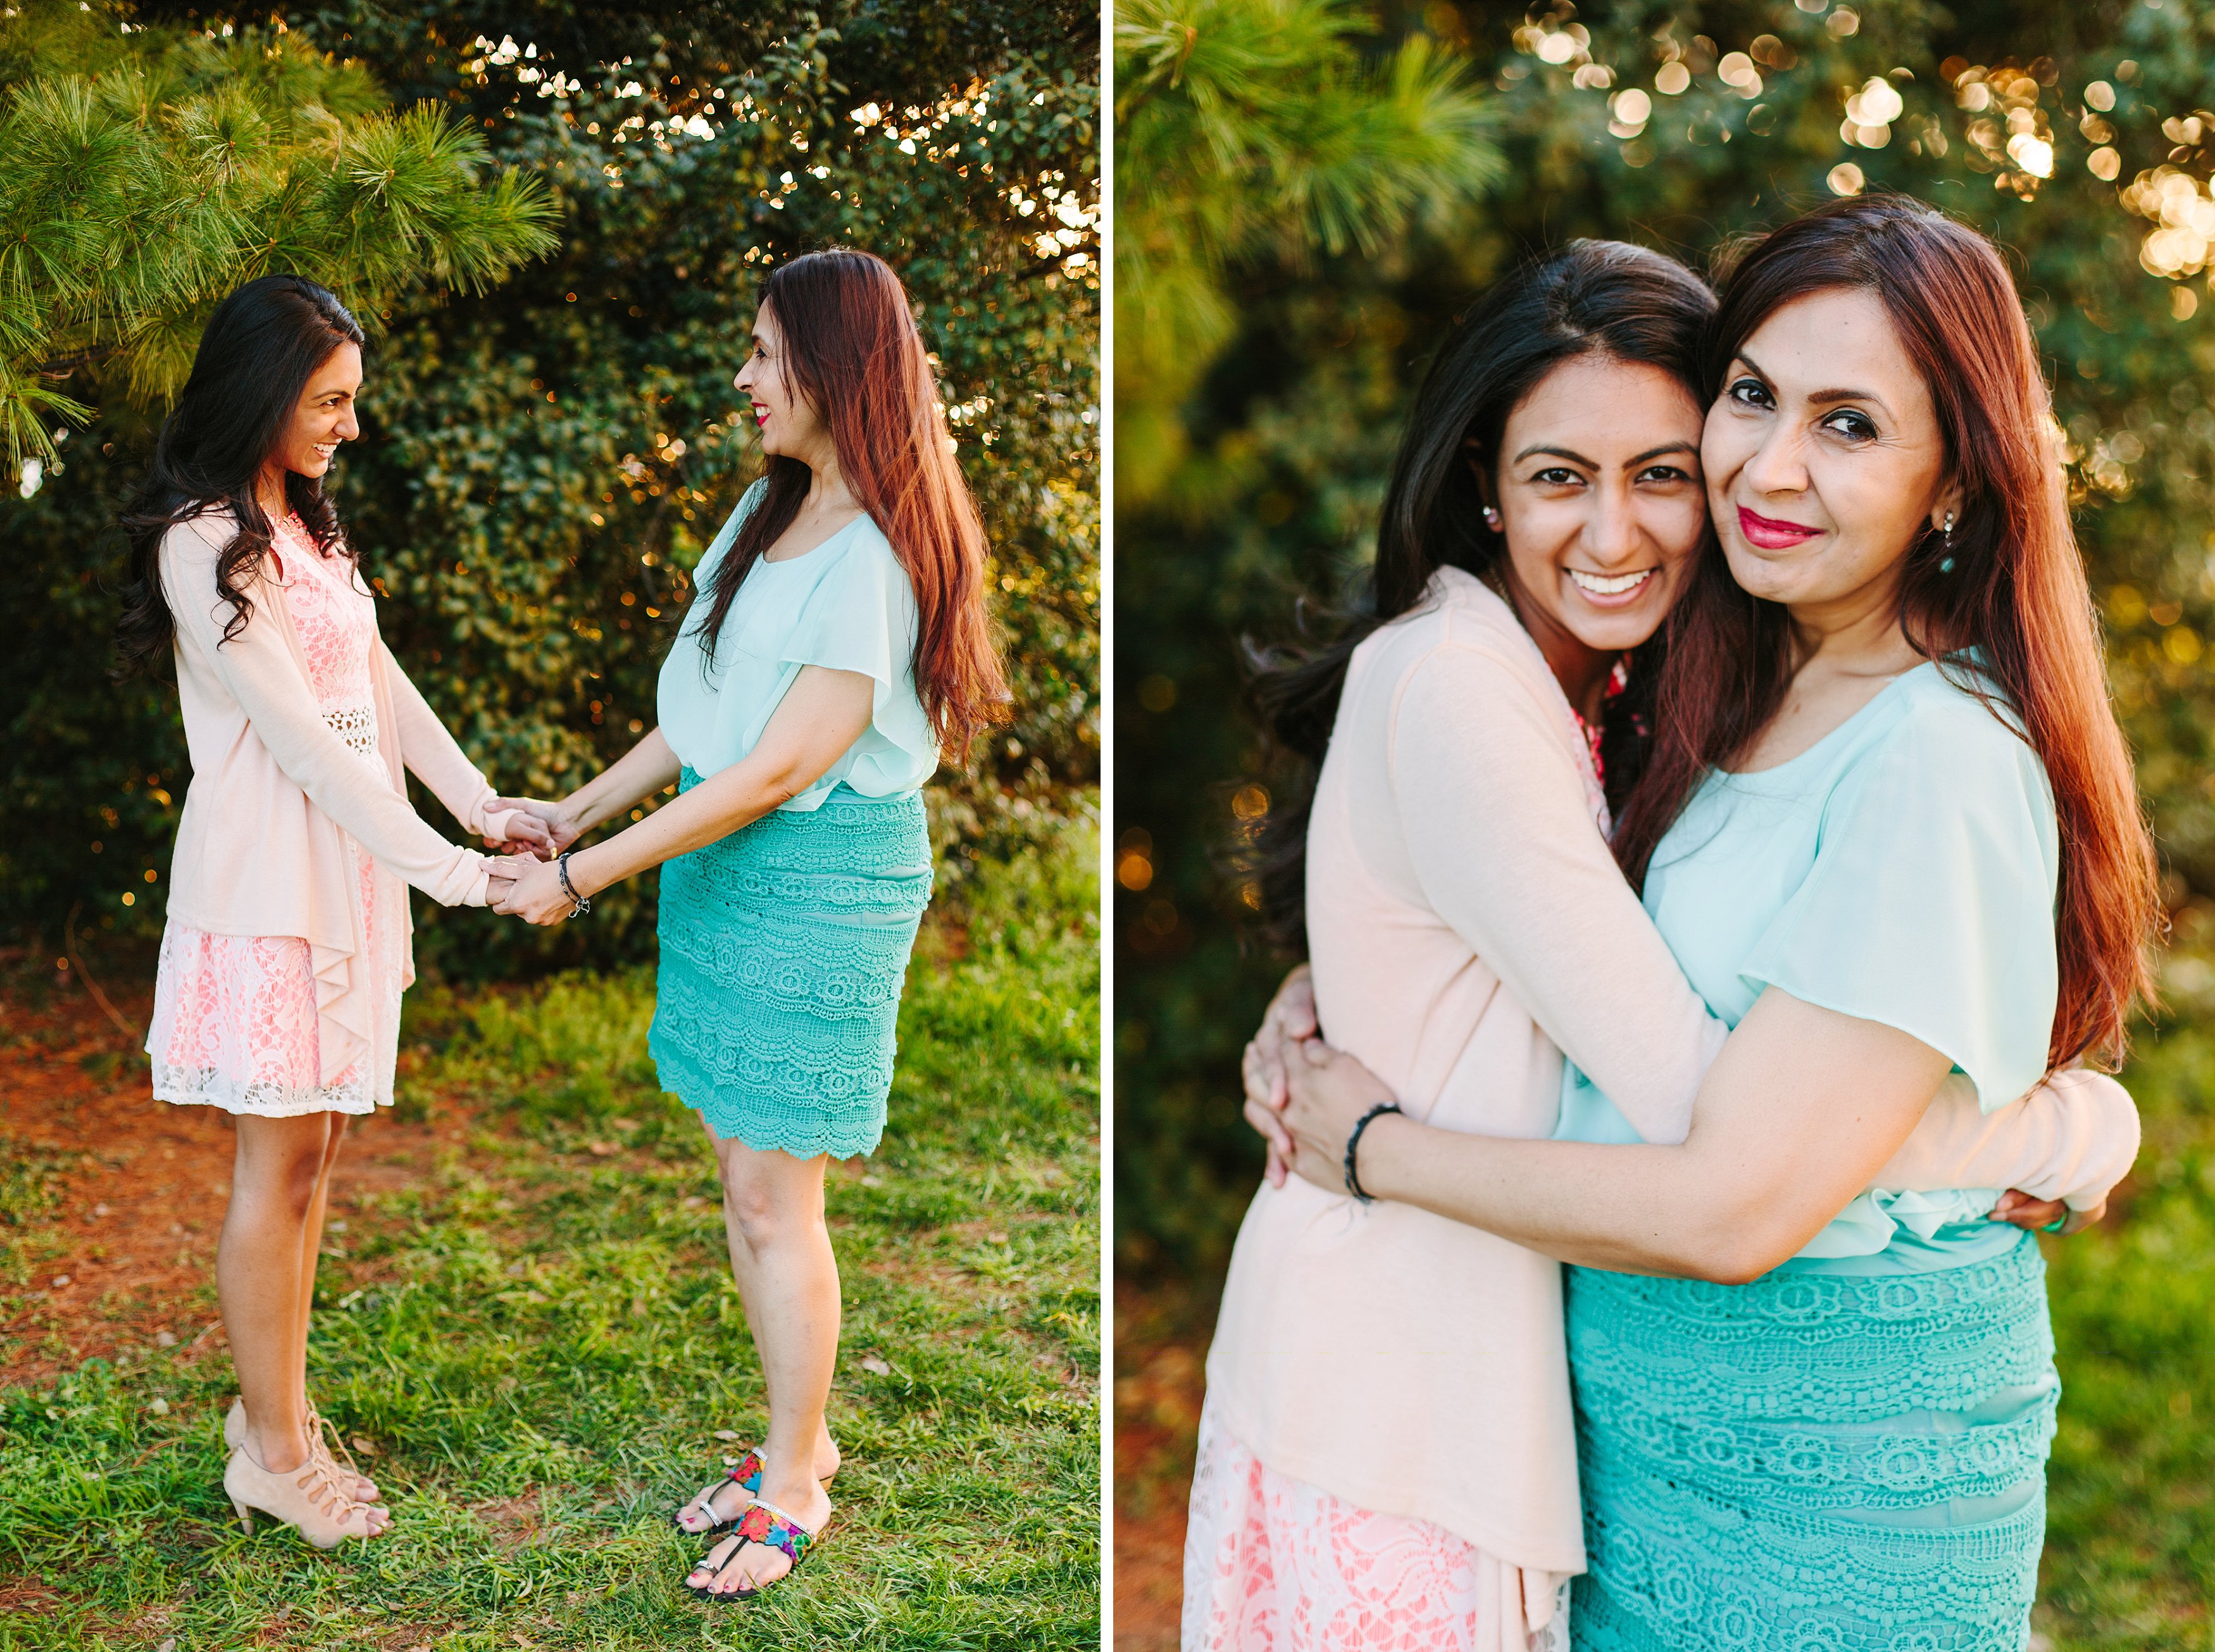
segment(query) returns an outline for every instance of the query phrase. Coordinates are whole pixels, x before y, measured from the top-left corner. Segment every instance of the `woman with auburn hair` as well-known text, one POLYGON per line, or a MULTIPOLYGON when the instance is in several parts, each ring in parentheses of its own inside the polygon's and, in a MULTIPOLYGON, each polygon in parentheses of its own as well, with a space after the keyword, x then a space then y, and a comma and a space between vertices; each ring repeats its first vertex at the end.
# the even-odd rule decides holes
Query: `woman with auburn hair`
POLYGON ((1437 1130, 1399 1115, 1373 1075, 1318 1043, 1289 1051, 1281 1141, 1315 1185, 1420 1207, 1572 1263, 1564 1280, 1587 1551, 1571 1619, 1575 1646, 1592 1649, 2015 1647, 2025 1644, 2044 1530, 2044 1470, 2059 1390, 2036 1242, 1959 1201, 1893 1200, 1881 1246, 1851 1244, 1838 1219, 1957 1074, 1989 1115, 2065 1064, 2120 1053, 2157 917, 2152 851, 2105 687, 2095 620, 2073 543, 2032 335, 1999 255, 1977 234, 1913 200, 1876 196, 1833 204, 1763 238, 1728 273, 1709 352, 1702 460, 1717 541, 1669 622, 1652 762, 1623 811, 1616 851, 1695 989, 1733 1030, 1702 1086, 1682 1145, 1645 1145, 1609 1100, 1572 1069, 1555 1140, 1512 1140, 1437 1130))
POLYGON ((960 758, 978 730, 1003 718, 1007 696, 985 605, 983 528, 954 460, 929 361, 898 277, 873 255, 840 249, 793 258, 767 281, 738 388, 748 394, 769 462, 701 560, 696 603, 660 672, 660 724, 604 773, 556 805, 517 800, 549 824, 560 858, 525 871, 497 907, 547 924, 589 911, 592 895, 661 863, 660 992, 649 1045, 664 1085, 701 1114, 718 1156, 733 1268, 763 1363, 770 1416, 765 1440, 677 1514, 679 1528, 698 1535, 736 1526, 692 1571, 686 1586, 711 1600, 748 1599, 797 1566, 832 1511, 825 1486, 840 1461, 824 1419, 839 1339, 840 1284, 823 1213, 826 1161, 873 1151, 885 1124, 901 982, 933 875, 921 789, 948 752, 960 758), (613 838, 577 852, 568 844, 675 782, 681 795, 613 838))

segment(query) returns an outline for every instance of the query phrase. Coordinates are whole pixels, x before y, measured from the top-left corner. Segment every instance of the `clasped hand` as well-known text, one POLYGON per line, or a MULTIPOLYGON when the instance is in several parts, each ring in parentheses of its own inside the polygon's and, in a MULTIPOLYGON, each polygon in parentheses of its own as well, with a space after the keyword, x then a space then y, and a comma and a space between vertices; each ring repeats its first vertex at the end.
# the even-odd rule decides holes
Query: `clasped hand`
POLYGON ((492 808, 518 812, 509 824, 510 838, 505 845, 512 858, 493 869, 488 904, 497 912, 521 917, 534 924, 552 925, 571 917, 575 908, 552 861, 574 844, 582 829, 559 803, 529 798, 495 798, 492 808))

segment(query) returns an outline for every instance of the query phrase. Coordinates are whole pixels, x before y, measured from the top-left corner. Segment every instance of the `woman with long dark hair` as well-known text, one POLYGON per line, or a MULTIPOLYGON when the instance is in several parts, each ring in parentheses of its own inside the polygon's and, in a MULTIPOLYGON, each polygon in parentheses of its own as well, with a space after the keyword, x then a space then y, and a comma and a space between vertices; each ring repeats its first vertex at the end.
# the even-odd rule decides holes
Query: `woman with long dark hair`
MULTIPOLYGON (((1256 693, 1280 740, 1321 764, 1310 802, 1295 798, 1272 819, 1264 841, 1270 907, 1285 932, 1304 925, 1318 1000, 1333 1040, 1376 1068, 1435 1133, 1543 1137, 1557 1127, 1564 1052, 1605 1083, 1647 1139, 1681 1140, 1698 1080, 1724 1039, 1609 856, 1608 804, 1634 795, 1653 695, 1669 667, 1654 638, 1691 575, 1706 528, 1697 383, 1714 298, 1694 275, 1660 255, 1613 243, 1577 243, 1502 279, 1445 340, 1419 392, 1380 522, 1372 608, 1330 647, 1263 672, 1256 693)), ((1584 1565, 1557 1265, 1539 1253, 1407 1204, 1350 1205, 1273 1168, 1242 1225, 1212 1351, 1187 1554, 1187 1648, 1399 1647, 1501 1652, 1562 1644, 1562 1588, 1584 1565)), ((1888 1173, 1893 1188, 2081 1181, 2055 1164, 1963 1151, 1958 1099, 1888 1173)), ((2044 1094, 2022 1106, 2073 1141, 2114 1102, 2044 1094)))
POLYGON ((1881 1244, 1849 1243, 1862 1198, 1948 1083, 1966 1084, 1991 1117, 2039 1078, 2086 1057, 2119 1059, 2157 915, 2151 847, 2105 689, 2095 622, 2072 537, 2034 342, 2004 264, 1982 237, 1915 201, 1880 196, 1833 204, 1763 238, 1729 272, 1707 358, 1703 461, 1716 540, 1670 621, 1652 758, 1616 836, 1620 859, 1705 1004, 1734 1027, 1677 1145, 1629 1127, 1605 1075, 1568 1078, 1563 1140, 1517 1141, 1436 1130, 1390 1110, 1380 1081, 1316 1045, 1292 1054, 1285 1126, 1303 1178, 1465 1222, 1563 1261, 1590 1570, 1575 1590, 1575 1644, 1595 1649, 2023 1645, 2043 1536, 2043 1472, 2059 1390, 2036 1243, 1961 1206, 1892 1204, 1881 1244))
POLYGON ((983 528, 954 458, 930 365, 899 281, 882 260, 844 249, 795 257, 767 281, 739 387, 749 396, 769 464, 702 558, 696 599, 660 677, 660 724, 604 773, 559 804, 535 804, 565 851, 555 865, 527 870, 500 907, 549 924, 580 912, 608 885, 661 864, 660 989, 650 1044, 664 1086, 699 1111, 718 1156, 732 1264, 764 1366, 770 1420, 765 1440, 678 1514, 680 1529, 700 1534, 735 1527, 691 1572, 687 1586, 715 1600, 751 1597, 797 1565, 831 1513, 825 1483, 839 1465, 824 1417, 839 1339, 839 1281, 823 1213, 826 1162, 873 1151, 884 1127, 901 981, 934 875, 920 789, 947 752, 960 759, 975 731, 1003 718, 1006 692, 985 607, 983 528), (674 782, 680 795, 613 838, 578 852, 566 844, 674 782))
POLYGON ((539 823, 505 810, 378 639, 374 603, 322 483, 339 445, 356 436, 363 332, 332 293, 304 278, 280 274, 248 283, 216 308, 199 343, 190 378, 160 433, 151 469, 125 517, 134 579, 118 632, 120 670, 134 672, 173 652, 193 775, 181 811, 148 1048, 158 1100, 219 1107, 235 1116, 237 1152, 216 1268, 221 1311, 242 1391, 226 1422, 226 1488, 243 1520, 261 1508, 324 1549, 385 1528, 374 1486, 334 1459, 305 1387, 306 1349, 322 1223, 347 1120, 391 1103, 401 998, 412 977, 406 882, 447 905, 485 905, 494 861, 443 840, 408 804, 402 769, 420 776, 470 833, 544 843, 539 823))

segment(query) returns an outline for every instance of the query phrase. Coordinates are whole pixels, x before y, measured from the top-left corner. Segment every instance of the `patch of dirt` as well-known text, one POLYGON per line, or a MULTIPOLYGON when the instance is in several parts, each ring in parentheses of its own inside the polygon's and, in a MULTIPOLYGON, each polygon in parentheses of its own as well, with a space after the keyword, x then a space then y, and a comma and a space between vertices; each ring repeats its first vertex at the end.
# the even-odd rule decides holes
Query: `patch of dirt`
POLYGON ((470 1512, 487 1526, 503 1551, 511 1551, 534 1538, 545 1521, 542 1493, 534 1487, 519 1495, 469 1505, 470 1512))
POLYGON ((1205 1390, 1204 1355, 1214 1320, 1213 1298, 1181 1284, 1142 1285, 1119 1279, 1114 1290, 1114 1652, 1174 1652, 1179 1643, 1183 1547, 1198 1421, 1205 1390))
MULTIPOLYGON (((223 1341, 214 1307, 213 1260, 230 1190, 235 1134, 231 1118, 219 1108, 154 1101, 139 1039, 120 1029, 82 981, 82 962, 89 961, 109 1003, 136 1033, 145 1026, 152 1009, 151 959, 87 961, 58 969, 52 957, 0 950, 0 1151, 30 1150, 61 1161, 51 1181, 59 1198, 11 1235, 34 1260, 35 1271, 27 1287, 0 1297, 0 1385, 42 1384, 96 1357, 114 1358, 135 1348, 182 1345, 206 1350, 223 1341)), ((327 1243, 344 1237, 334 1225, 360 1220, 365 1200, 426 1179, 435 1162, 455 1157, 486 1175, 498 1173, 490 1155, 471 1155, 474 1113, 467 1105, 442 1096, 411 1111, 420 1115, 402 1124, 390 1108, 353 1121, 335 1174, 327 1243)))

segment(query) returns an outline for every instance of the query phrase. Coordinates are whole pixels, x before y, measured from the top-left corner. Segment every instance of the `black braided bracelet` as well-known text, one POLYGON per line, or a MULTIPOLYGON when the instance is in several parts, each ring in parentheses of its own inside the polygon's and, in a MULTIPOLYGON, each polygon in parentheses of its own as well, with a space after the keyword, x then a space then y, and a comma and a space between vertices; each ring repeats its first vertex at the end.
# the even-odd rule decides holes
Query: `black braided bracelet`
POLYGON ((1359 1145, 1365 1128, 1381 1115, 1402 1113, 1402 1109, 1396 1102, 1383 1102, 1374 1106, 1363 1115, 1354 1126, 1348 1138, 1344 1158, 1344 1180, 1347 1193, 1358 1201, 1365 1204, 1373 1202, 1375 1198, 1362 1188, 1358 1177, 1356 1164, 1359 1145))
POLYGON ((564 851, 557 858, 555 863, 559 881, 563 893, 573 900, 573 917, 590 915, 592 910, 590 900, 579 895, 572 884, 567 867, 570 851, 564 851))

